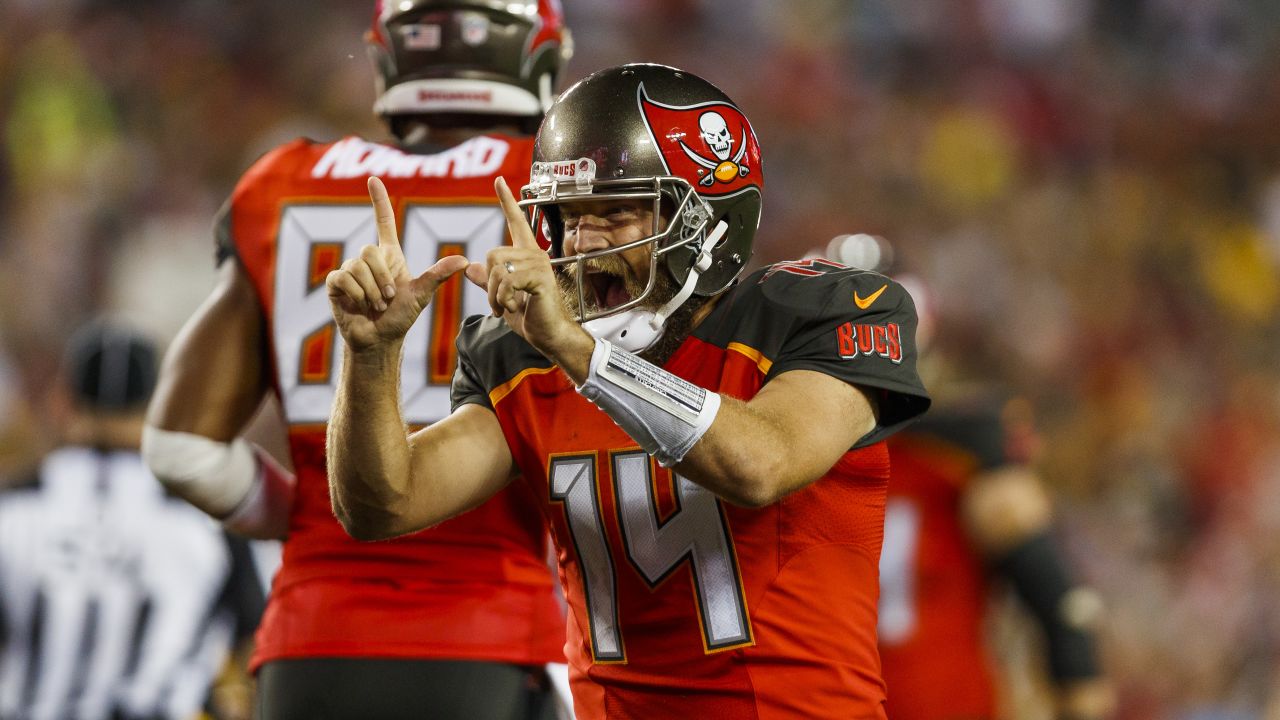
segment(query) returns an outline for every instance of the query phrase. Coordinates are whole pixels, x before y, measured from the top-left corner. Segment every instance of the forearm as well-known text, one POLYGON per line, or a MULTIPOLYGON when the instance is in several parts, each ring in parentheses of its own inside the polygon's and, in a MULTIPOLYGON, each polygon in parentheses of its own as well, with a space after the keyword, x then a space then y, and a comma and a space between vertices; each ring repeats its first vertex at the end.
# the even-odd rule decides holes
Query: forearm
POLYGON ((586 377, 578 389, 660 462, 730 502, 750 507, 766 505, 822 477, 856 441, 875 426, 875 411, 868 396, 854 386, 812 370, 783 373, 769 382, 750 402, 737 401, 688 382, 600 340, 595 346, 586 377))
POLYGON ((545 340, 536 349, 559 366, 576 386, 580 386, 587 380, 596 343, 595 339, 577 324, 571 324, 571 326, 553 339, 545 340))
MULTIPOLYGON (((1066 689, 1078 684, 1087 684, 1103 679, 1098 657, 1096 632, 1101 624, 1103 609, 1101 600, 1095 591, 1075 581, 1046 529, 1028 537, 992 561, 994 569, 1010 582, 1043 631, 1049 675, 1060 688, 1066 689)), ((1081 691, 1079 699, 1067 704, 1089 706, 1093 694, 1081 691)), ((1062 698, 1069 700, 1073 693, 1065 693, 1062 698)))
POLYGON ((327 446, 328 475, 334 512, 349 533, 357 539, 378 539, 400 534, 404 510, 411 502, 411 454, 399 405, 398 389, 401 342, 376 345, 359 353, 347 348, 328 431, 327 446))
MULTIPOLYGON (((717 396, 718 405, 713 423, 675 467, 677 472, 732 503, 747 506, 766 505, 772 496, 771 488, 761 478, 780 479, 779 469, 790 467, 780 461, 784 456, 780 428, 771 418, 732 398, 717 396)), ((596 341, 580 329, 574 333, 567 333, 555 347, 542 350, 580 389, 588 382, 596 341)), ((617 409, 606 409, 606 413, 617 413, 617 409)))
POLYGON ((797 445, 777 418, 733 398, 721 396, 721 405, 714 423, 674 469, 681 475, 699 484, 731 503, 746 507, 761 507, 770 504, 786 494, 817 479, 828 468, 812 468, 803 462, 795 462, 791 452, 797 445))
POLYGON ((266 390, 261 339, 262 320, 254 291, 245 274, 233 263, 225 265, 218 287, 182 330, 168 352, 149 409, 142 440, 142 454, 153 473, 171 492, 225 523, 229 529, 253 537, 282 537, 286 530, 294 489, 293 476, 270 461, 260 450, 238 436, 261 403, 266 390))
POLYGON ((712 426, 676 468, 677 472, 702 485, 732 503, 748 507, 762 507, 810 484, 825 475, 856 441, 875 427, 875 410, 869 397, 861 390, 816 373, 805 373, 806 377, 783 377, 776 381, 764 403, 750 403, 722 396, 720 410, 712 426), (798 389, 800 379, 806 384, 817 382, 828 386, 830 393, 820 399, 798 389), (791 409, 802 408, 799 416, 772 404, 781 395, 795 395, 791 409), (845 403, 831 396, 848 391, 854 402, 845 403), (804 401, 806 393, 813 402, 804 401))

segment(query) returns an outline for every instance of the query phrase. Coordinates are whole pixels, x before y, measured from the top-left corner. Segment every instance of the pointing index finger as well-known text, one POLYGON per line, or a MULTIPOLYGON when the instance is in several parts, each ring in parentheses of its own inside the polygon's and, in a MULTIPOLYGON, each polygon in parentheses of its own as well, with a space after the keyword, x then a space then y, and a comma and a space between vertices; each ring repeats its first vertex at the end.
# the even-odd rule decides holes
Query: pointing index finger
POLYGON ((498 177, 495 181, 495 188, 511 234, 513 247, 522 248, 538 248, 528 219, 524 211, 520 207, 504 178, 498 177))
POLYGON ((370 176, 367 184, 368 190, 375 214, 377 234, 377 243, 379 247, 392 247, 399 248, 399 240, 396 228, 394 211, 387 190, 379 177, 370 176))

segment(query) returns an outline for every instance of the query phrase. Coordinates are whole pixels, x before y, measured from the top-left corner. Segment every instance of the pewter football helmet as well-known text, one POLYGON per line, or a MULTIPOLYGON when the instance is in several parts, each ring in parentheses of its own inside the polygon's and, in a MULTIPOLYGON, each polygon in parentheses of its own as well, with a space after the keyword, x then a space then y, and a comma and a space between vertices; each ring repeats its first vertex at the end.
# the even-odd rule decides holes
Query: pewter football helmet
POLYGON ((615 307, 588 308, 583 262, 576 262, 579 319, 590 330, 592 322, 616 315, 636 309, 653 291, 658 271, 668 274, 678 289, 676 296, 647 320, 657 332, 667 317, 691 296, 710 297, 725 291, 743 270, 752 253, 752 242, 760 220, 763 173, 759 143, 747 118, 722 91, 696 75, 660 64, 630 64, 599 71, 571 87, 552 105, 538 132, 530 183, 522 188, 522 206, 529 212, 532 225, 548 242, 554 265, 563 265, 647 245, 651 250, 649 283, 643 294, 615 307), (627 199, 653 202, 654 227, 648 237, 626 245, 570 257, 562 254, 563 226, 558 206, 569 201, 627 199))
POLYGON ((374 111, 381 115, 456 113, 540 117, 552 103, 556 80, 573 49, 559 0, 378 0, 369 43, 378 71, 378 96, 374 111))

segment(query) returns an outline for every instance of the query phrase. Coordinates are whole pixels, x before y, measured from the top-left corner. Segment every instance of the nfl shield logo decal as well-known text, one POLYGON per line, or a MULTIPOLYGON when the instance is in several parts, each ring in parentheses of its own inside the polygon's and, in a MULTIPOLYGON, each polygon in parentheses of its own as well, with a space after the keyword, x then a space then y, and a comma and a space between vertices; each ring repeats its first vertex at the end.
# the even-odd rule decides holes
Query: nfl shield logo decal
POLYGON ((461 21, 461 38, 464 43, 470 46, 478 46, 486 42, 488 38, 490 28, 488 19, 482 16, 476 15, 468 15, 461 21))

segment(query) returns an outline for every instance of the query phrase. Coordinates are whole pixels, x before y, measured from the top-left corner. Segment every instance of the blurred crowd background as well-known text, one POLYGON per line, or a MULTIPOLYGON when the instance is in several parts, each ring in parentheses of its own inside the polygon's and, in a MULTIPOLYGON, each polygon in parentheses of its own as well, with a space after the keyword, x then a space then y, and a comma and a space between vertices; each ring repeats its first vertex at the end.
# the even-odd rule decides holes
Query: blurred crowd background
MULTIPOLYGON (((1059 504, 1060 532, 1079 571, 1108 601, 1103 660, 1118 685, 1121 718, 1280 718, 1280 368, 1280 65, 1280 2, 1260 0, 563 0, 577 44, 568 79, 620 62, 647 60, 682 66, 719 84, 752 118, 764 149, 767 191, 757 264, 819 252, 836 235, 864 232, 887 238, 895 248, 894 272, 912 272, 931 287, 937 331, 934 349, 948 384, 997 384, 1016 395, 1037 429, 1035 458, 1059 504)), ((367 0, 5 0, 0 3, 0 476, 19 477, 59 436, 46 402, 68 333, 89 318, 110 311, 167 342, 213 285, 212 218, 243 170, 261 153, 300 134, 327 140, 351 133, 387 137, 372 113, 372 71, 361 39, 373 11, 367 0)), ((1034 679, 1016 642, 1000 650, 1015 669, 1007 689, 1018 717, 1034 718, 1034 679)))

